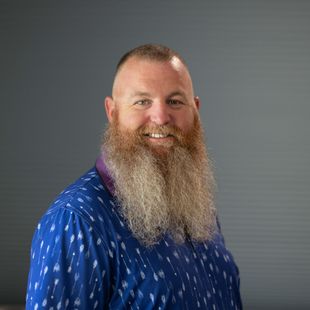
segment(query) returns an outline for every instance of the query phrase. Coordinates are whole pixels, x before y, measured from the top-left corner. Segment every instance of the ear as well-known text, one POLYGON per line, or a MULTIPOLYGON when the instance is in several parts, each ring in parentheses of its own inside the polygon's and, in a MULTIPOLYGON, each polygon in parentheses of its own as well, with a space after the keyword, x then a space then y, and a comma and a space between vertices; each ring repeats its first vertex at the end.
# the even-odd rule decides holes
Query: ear
POLYGON ((198 111, 200 108, 200 100, 198 96, 195 96, 194 99, 195 106, 197 109, 198 111))
POLYGON ((105 108, 107 117, 109 122, 111 123, 113 120, 115 108, 115 103, 112 97, 109 96, 105 98, 105 108))

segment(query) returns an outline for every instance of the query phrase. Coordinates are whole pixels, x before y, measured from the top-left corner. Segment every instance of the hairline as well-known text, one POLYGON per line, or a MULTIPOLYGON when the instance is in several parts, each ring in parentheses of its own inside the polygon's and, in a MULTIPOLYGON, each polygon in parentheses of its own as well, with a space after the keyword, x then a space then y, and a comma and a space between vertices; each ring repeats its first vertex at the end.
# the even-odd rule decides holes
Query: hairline
POLYGON ((187 73, 189 77, 192 89, 193 91, 193 88, 191 76, 189 70, 187 66, 179 57, 175 56, 175 55, 170 58, 172 59, 164 60, 151 59, 147 57, 140 57, 135 55, 131 55, 133 56, 128 57, 118 68, 116 72, 113 80, 112 89, 112 98, 114 97, 113 95, 114 91, 115 83, 118 77, 118 76, 122 70, 122 68, 126 66, 127 63, 134 59, 138 60, 139 61, 145 61, 151 63, 165 64, 165 63, 173 65, 173 60, 176 59, 180 61, 181 65, 183 65, 185 70, 187 73))
POLYGON ((132 58, 135 58, 141 60, 160 62, 172 62, 173 58, 177 58, 186 68, 189 72, 189 69, 186 63, 179 53, 168 47, 160 44, 143 44, 145 45, 138 46, 125 53, 120 59, 116 66, 115 77, 117 74, 124 65, 128 61, 132 58))
POLYGON ((168 47, 163 45, 157 44, 146 44, 137 47, 129 51, 122 56, 117 64, 113 80, 112 89, 112 95, 115 86, 115 82, 120 72, 125 65, 131 60, 144 61, 151 63, 157 63, 161 64, 168 63, 173 64, 174 60, 178 61, 183 65, 189 76, 191 81, 191 76, 188 67, 186 63, 179 53, 168 47))

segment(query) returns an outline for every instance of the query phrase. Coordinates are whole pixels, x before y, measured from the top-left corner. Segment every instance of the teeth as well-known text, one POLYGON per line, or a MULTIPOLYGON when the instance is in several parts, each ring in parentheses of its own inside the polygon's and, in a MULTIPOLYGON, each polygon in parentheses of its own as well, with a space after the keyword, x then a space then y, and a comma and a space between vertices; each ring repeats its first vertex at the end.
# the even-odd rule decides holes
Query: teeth
POLYGON ((153 133, 149 134, 150 137, 155 138, 163 138, 167 137, 167 135, 156 133, 153 133))

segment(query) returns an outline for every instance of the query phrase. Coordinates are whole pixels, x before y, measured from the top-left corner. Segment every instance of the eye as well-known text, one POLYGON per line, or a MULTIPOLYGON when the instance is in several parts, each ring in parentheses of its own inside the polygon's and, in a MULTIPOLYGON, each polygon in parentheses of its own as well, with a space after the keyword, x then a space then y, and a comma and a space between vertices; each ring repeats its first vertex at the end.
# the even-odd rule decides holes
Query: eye
POLYGON ((183 105, 185 104, 181 101, 177 99, 169 99, 168 102, 169 105, 176 107, 183 105))
POLYGON ((142 99, 137 101, 133 104, 136 105, 141 106, 145 106, 151 103, 151 101, 147 99, 142 99))

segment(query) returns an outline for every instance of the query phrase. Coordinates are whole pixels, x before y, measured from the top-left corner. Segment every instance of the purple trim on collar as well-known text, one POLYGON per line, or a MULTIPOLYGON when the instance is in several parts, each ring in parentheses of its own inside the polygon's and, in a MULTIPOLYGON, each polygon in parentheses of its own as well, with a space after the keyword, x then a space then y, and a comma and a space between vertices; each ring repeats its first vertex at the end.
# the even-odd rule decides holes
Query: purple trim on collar
POLYGON ((111 194, 112 195, 114 195, 115 191, 114 183, 112 178, 109 173, 104 161, 104 155, 102 155, 97 158, 96 163, 95 165, 98 172, 104 183, 111 194))

